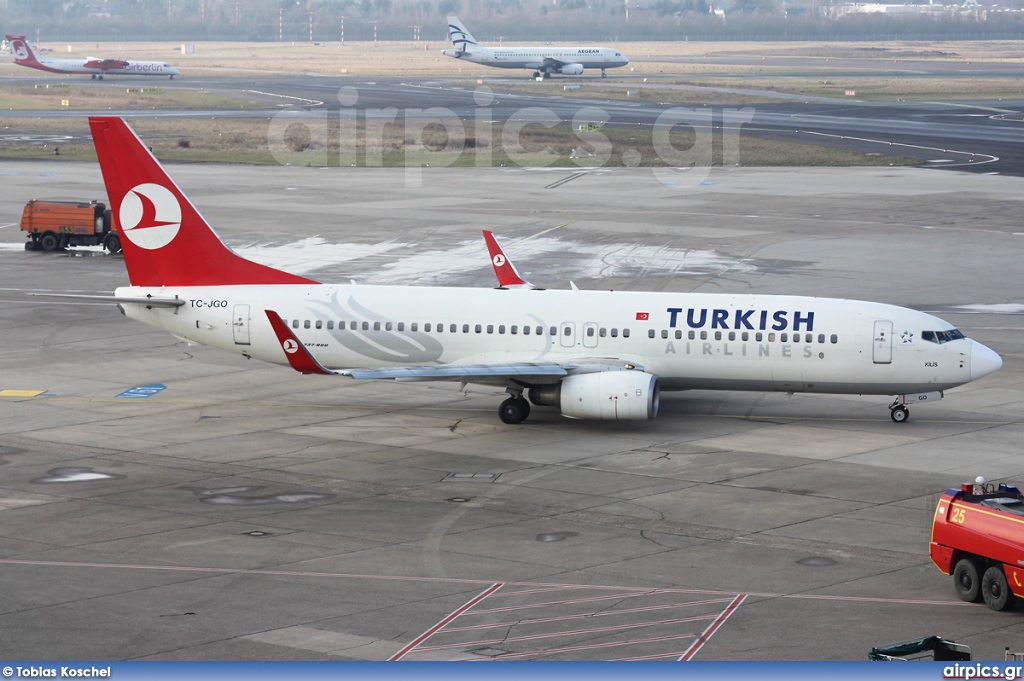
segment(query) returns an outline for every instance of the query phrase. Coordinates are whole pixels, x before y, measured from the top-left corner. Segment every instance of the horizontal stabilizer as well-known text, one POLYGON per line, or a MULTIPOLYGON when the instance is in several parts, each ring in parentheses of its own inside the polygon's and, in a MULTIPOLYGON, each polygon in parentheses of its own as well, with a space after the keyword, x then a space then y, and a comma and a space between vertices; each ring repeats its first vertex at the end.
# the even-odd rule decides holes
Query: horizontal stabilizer
POLYGON ((185 305, 186 301, 179 298, 155 298, 150 296, 142 297, 121 297, 109 295, 68 294, 48 293, 27 293, 31 296, 63 298, 77 299, 117 303, 141 304, 150 307, 173 308, 185 305))

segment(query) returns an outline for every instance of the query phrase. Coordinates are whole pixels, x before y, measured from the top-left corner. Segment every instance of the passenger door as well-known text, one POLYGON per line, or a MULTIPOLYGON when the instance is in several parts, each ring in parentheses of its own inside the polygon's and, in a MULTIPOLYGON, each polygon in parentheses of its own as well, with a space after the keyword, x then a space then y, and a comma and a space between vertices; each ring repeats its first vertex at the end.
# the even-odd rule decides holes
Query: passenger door
POLYGON ((893 322, 885 320, 876 320, 874 324, 873 347, 873 362, 877 364, 887 364, 892 362, 892 338, 893 322))

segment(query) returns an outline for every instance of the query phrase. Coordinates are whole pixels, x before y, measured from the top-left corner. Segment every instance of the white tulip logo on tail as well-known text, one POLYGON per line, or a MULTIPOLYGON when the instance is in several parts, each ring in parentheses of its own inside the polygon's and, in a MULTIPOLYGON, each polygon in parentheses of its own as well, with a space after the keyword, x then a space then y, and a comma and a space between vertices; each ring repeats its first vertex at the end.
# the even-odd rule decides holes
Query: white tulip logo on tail
POLYGON ((16 60, 26 60, 29 56, 29 52, 24 42, 20 39, 15 39, 11 44, 12 53, 16 60))
POLYGON ((175 196, 166 188, 157 184, 145 183, 136 186, 125 195, 119 210, 119 226, 127 238, 134 244, 144 249, 151 250, 162 248, 171 242, 179 231, 181 220, 181 208, 175 196))

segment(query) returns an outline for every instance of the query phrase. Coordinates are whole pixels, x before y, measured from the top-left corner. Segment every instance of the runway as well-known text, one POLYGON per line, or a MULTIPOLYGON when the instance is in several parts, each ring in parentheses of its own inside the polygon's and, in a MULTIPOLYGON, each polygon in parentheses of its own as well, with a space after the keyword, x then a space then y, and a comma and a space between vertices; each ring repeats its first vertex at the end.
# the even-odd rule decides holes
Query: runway
POLYGON ((305 375, 186 343, 125 318, 109 305, 30 297, 28 291, 108 291, 127 282, 122 258, 94 252, 27 253, 15 222, 29 197, 104 198, 95 164, 0 161, 0 359, 0 656, 10 659, 671 660, 864 659, 871 647, 932 633, 973 646, 976 659, 999 659, 1024 638, 1021 610, 1001 614, 956 600, 952 583, 927 560, 929 525, 940 492, 976 476, 1020 484, 1024 354, 1019 265, 1024 251, 1019 178, 907 168, 819 169, 711 168, 704 174, 636 168, 597 169, 564 182, 570 171, 520 168, 424 169, 417 186, 399 169, 170 165, 170 173, 230 246, 247 257, 327 281, 494 286, 480 228, 493 229, 526 277, 547 287, 795 294, 868 299, 932 311, 1003 355, 1003 369, 914 411, 908 423, 891 423, 884 398, 697 391, 664 395, 657 420, 627 425, 574 422, 540 407, 523 426, 504 426, 495 414, 501 394, 469 385, 375 383, 305 375))
MULTIPOLYGON (((558 96, 507 90, 509 82, 522 86, 524 79, 491 72, 481 78, 305 76, 206 77, 182 78, 161 86, 201 91, 257 102, 266 108, 209 110, 57 111, 8 111, 8 118, 75 117, 96 114, 136 117, 266 118, 294 112, 311 112, 328 117, 402 121, 407 118, 431 118, 449 114, 460 119, 501 122, 534 120, 540 111, 564 123, 578 122, 580 116, 605 126, 629 128, 671 124, 679 112, 689 112, 699 130, 736 129, 743 134, 867 152, 916 158, 931 167, 1024 176, 1024 99, 961 101, 886 101, 828 100, 816 97, 731 106, 709 106, 558 96)), ((622 75, 606 82, 597 76, 571 80, 585 89, 615 83, 624 90, 673 86, 622 75)), ((1021 66, 1013 64, 963 65, 964 74, 1013 78, 1021 76, 1021 66)), ((911 65, 919 77, 956 74, 956 64, 930 67, 911 65)), ((838 74, 858 73, 868 62, 853 62, 838 74)), ((821 59, 793 59, 792 69, 800 63, 821 65, 821 59)), ((728 63, 760 63, 750 59, 717 58, 728 63)), ((873 63, 875 76, 887 73, 886 64, 873 63)), ((86 87, 113 87, 107 83, 82 83, 86 87)), ((708 88, 710 93, 733 88, 708 88)))

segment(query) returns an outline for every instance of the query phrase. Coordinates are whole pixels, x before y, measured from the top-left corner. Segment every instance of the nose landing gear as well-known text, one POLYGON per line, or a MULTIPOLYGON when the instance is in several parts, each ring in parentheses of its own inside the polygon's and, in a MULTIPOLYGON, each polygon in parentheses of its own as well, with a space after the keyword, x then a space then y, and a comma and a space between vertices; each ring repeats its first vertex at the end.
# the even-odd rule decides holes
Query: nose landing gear
POLYGON ((892 420, 897 423, 901 423, 906 422, 909 418, 909 409, 905 406, 901 404, 895 404, 890 406, 890 415, 892 420))

